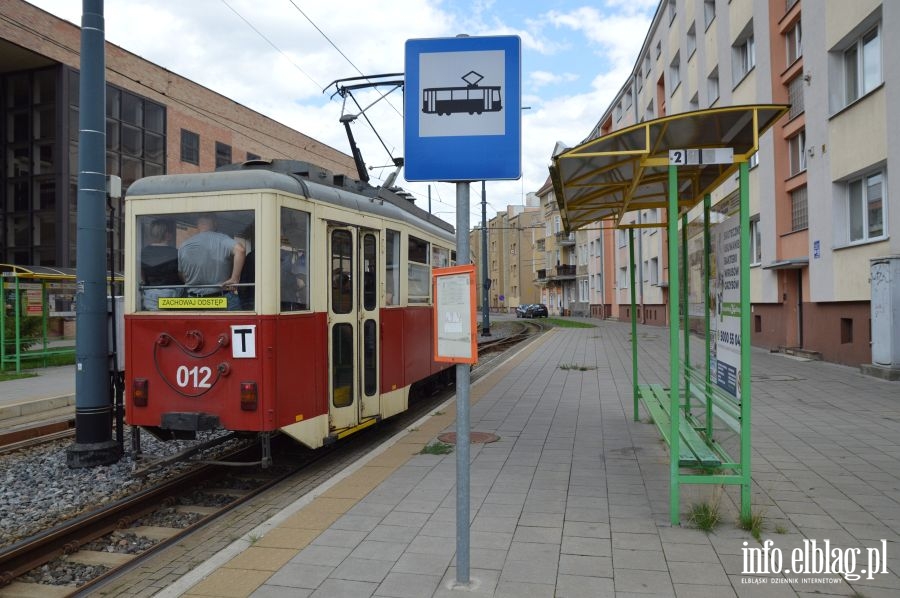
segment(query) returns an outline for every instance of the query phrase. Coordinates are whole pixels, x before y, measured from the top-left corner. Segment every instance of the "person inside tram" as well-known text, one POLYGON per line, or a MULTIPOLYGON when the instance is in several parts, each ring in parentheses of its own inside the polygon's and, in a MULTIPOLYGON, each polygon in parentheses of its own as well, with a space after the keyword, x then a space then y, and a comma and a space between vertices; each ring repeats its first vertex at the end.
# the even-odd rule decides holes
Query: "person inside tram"
POLYGON ((240 300, 241 309, 252 311, 255 307, 255 237, 254 224, 252 223, 243 231, 241 236, 245 239, 249 248, 246 254, 244 266, 241 272, 238 293, 240 300))
POLYGON ((143 286, 142 293, 142 306, 144 310, 159 310, 159 298, 180 297, 182 292, 182 280, 179 274, 178 259, 178 251, 174 245, 175 233, 175 225, 171 219, 159 218, 151 222, 148 233, 150 243, 141 249, 141 281, 143 286))
POLYGON ((307 289, 305 253, 303 249, 295 249, 289 243, 283 242, 281 247, 280 264, 280 306, 282 311, 295 311, 308 309, 308 293, 307 289))
POLYGON ((208 213, 197 216, 197 233, 186 240, 178 250, 178 267, 187 288, 187 295, 191 297, 226 297, 228 310, 238 310, 242 307, 234 285, 240 282, 241 273, 246 259, 246 249, 242 241, 233 238, 216 230, 216 219, 213 214, 208 213))

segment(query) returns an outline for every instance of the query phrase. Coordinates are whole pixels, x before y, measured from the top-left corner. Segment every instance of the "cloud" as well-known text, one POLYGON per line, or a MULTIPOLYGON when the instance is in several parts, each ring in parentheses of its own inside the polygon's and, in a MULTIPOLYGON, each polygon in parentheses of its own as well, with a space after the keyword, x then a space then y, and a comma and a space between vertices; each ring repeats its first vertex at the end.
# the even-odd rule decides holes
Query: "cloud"
POLYGON ((529 75, 529 80, 532 87, 536 89, 544 86, 572 82, 578 80, 579 76, 574 73, 562 73, 558 74, 545 71, 532 71, 529 75))

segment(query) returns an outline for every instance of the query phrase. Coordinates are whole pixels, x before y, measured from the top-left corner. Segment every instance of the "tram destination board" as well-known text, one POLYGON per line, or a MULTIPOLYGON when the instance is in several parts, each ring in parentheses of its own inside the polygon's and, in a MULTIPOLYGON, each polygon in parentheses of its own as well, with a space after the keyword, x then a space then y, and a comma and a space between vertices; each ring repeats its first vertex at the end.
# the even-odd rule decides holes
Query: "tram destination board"
POLYGON ((518 179, 521 175, 521 39, 517 36, 495 36, 491 37, 463 37, 407 40, 405 51, 404 143, 405 178, 410 181, 457 181, 518 179))

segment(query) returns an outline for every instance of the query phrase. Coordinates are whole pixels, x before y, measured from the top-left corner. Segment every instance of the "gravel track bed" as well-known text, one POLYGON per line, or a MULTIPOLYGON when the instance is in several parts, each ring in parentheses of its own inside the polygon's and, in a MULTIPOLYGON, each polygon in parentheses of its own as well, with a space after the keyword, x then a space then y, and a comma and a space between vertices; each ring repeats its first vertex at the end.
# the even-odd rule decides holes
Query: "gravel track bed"
MULTIPOLYGON (((147 434, 141 434, 142 458, 136 462, 131 451, 130 428, 124 430, 126 451, 117 463, 103 467, 71 469, 67 466, 66 453, 74 440, 62 440, 17 451, 0 456, 0 549, 82 513, 153 486, 165 479, 198 465, 191 462, 183 462, 161 467, 145 476, 133 476, 132 471, 150 459, 164 458, 223 433, 197 435, 199 440, 161 442, 147 434)), ((202 452, 193 459, 212 459, 234 445, 237 441, 229 441, 202 452)))

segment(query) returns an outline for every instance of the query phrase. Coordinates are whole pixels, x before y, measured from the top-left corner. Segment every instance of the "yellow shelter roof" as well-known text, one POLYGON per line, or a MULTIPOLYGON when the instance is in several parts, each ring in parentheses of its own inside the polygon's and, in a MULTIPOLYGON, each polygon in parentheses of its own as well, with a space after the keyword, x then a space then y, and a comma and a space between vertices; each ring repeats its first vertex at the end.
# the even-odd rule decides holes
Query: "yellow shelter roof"
POLYGON ((568 232, 600 220, 612 220, 619 226, 628 211, 668 207, 668 171, 670 150, 728 148, 733 151, 733 162, 726 164, 689 164, 678 167, 679 210, 688 210, 719 185, 758 149, 759 137, 789 109, 787 105, 746 105, 717 108, 676 114, 630 126, 562 151, 552 158, 550 174, 563 222, 568 232))

